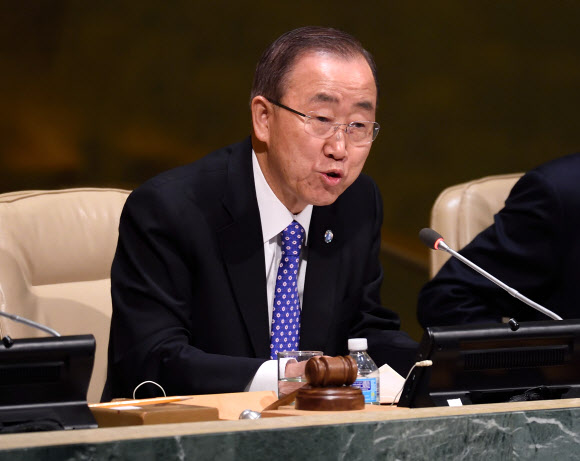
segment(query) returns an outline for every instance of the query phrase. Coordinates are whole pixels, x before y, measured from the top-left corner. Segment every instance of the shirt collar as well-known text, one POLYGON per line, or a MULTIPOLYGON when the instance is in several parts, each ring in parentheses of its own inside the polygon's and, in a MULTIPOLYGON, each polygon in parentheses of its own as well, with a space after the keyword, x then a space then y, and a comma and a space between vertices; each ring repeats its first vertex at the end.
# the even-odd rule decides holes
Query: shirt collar
POLYGON ((276 196, 267 182, 260 168, 255 152, 252 149, 252 161, 255 187, 261 222, 262 231, 264 243, 279 235, 294 219, 305 229, 305 239, 304 244, 307 245, 307 241, 313 206, 308 204, 300 213, 294 215, 288 210, 276 196))

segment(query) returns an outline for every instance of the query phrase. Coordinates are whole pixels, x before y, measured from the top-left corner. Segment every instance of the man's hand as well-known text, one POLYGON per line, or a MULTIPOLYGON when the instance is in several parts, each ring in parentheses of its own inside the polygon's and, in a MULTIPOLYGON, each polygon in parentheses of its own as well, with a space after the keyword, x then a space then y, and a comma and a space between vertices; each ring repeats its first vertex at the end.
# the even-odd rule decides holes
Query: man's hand
POLYGON ((299 362, 294 359, 291 359, 286 362, 285 369, 284 378, 281 378, 278 384, 278 393, 280 398, 291 393, 307 384, 305 376, 305 368, 308 360, 301 361, 299 362))

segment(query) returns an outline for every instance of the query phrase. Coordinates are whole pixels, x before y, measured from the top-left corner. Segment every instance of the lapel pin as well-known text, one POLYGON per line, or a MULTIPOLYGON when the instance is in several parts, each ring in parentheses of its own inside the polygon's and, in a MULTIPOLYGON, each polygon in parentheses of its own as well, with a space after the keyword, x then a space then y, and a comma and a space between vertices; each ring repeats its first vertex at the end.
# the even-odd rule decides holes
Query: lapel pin
POLYGON ((333 232, 330 230, 326 230, 324 237, 324 240, 327 244, 332 242, 333 238, 333 232))

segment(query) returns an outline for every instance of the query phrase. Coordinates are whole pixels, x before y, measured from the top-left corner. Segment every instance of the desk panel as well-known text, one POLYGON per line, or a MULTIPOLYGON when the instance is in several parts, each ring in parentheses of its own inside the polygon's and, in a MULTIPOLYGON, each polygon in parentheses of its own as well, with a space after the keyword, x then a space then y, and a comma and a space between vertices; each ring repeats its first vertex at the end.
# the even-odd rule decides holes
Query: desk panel
POLYGON ((0 460, 56 460, 117 459, 142 461, 162 459, 229 460, 270 460, 281 456, 284 460, 303 459, 331 460, 410 459, 487 459, 565 460, 578 458, 580 451, 580 399, 481 405, 452 408, 394 409, 387 411, 331 413, 315 412, 302 416, 267 418, 257 420, 205 422, 44 433, 0 435, 0 460))

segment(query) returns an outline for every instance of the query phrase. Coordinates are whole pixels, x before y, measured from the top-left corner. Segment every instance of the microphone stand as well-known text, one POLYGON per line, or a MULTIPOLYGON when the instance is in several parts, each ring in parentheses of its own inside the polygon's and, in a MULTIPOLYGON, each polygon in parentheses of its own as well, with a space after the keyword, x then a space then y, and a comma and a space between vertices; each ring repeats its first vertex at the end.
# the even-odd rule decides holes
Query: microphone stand
MULTIPOLYGON (((6 306, 4 292, 0 286, 0 293, 2 296, 2 302, 0 306, 0 316, 8 318, 11 320, 21 323, 48 333, 53 336, 57 337, 61 336, 57 331, 49 327, 28 319, 21 317, 17 315, 11 314, 4 312, 5 306, 6 306)), ((7 349, 11 347, 14 343, 14 340, 8 335, 3 335, 0 328, 0 336, 2 336, 2 342, 7 349)))
MULTIPOLYGON (((555 320, 564 320, 559 316, 553 312, 536 303, 523 295, 516 290, 510 287, 493 276, 451 248, 442 240, 439 240, 436 248, 447 252, 480 274, 506 291, 512 296, 523 302, 543 314, 555 320)), ((509 319, 510 326, 514 331, 518 329, 520 325, 513 319, 509 319)))

